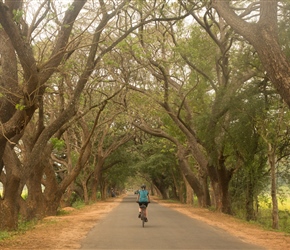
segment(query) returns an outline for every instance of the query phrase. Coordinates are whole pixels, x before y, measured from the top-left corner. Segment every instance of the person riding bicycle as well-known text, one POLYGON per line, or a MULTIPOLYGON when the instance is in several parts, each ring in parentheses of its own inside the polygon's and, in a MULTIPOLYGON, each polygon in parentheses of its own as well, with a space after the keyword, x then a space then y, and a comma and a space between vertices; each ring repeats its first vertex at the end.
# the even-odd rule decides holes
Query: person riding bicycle
POLYGON ((138 191, 137 201, 136 201, 139 205, 139 213, 138 218, 142 217, 141 216, 141 210, 140 206, 144 204, 146 206, 145 215, 145 219, 146 223, 148 221, 147 216, 147 211, 148 203, 150 203, 150 199, 148 190, 146 190, 146 185, 144 184, 141 185, 141 190, 138 191))

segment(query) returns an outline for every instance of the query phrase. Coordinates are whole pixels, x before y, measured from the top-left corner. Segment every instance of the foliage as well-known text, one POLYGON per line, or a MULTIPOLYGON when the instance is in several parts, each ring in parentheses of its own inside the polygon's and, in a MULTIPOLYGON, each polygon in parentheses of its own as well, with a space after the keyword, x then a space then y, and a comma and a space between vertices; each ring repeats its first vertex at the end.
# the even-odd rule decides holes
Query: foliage
POLYGON ((65 146, 65 142, 61 139, 55 138, 56 137, 52 138, 51 137, 50 141, 53 145, 54 149, 58 150, 56 151, 61 151, 64 147, 65 146))
POLYGON ((83 200, 79 199, 75 201, 72 205, 73 208, 80 209, 85 206, 85 204, 83 200))
MULTIPOLYGON (((38 172, 37 186, 45 182, 56 188, 50 194, 64 193, 69 184, 79 189, 81 181, 90 184, 99 156, 106 159, 101 171, 103 184, 122 189, 133 179, 151 184, 159 189, 163 188, 172 195, 184 185, 176 157, 177 149, 173 142, 141 132, 138 127, 147 126, 153 131, 163 132, 188 150, 188 159, 193 166, 197 161, 192 154, 192 141, 196 140, 196 145, 207 164, 216 164, 216 172, 220 171, 218 161, 224 159, 225 169, 232 174, 229 189, 234 212, 245 218, 246 204, 252 202, 252 209, 260 204, 258 198, 267 191, 270 183, 267 161, 267 146, 265 140, 277 146, 277 175, 280 184, 289 183, 289 114, 268 77, 257 52, 248 41, 234 32, 206 2, 182 3, 178 1, 136 1, 119 6, 113 1, 101 2, 102 6, 89 2, 75 14, 75 18, 66 16, 74 13, 82 2, 76 5, 49 0, 47 6, 27 2, 26 8, 12 9, 12 22, 17 23, 18 29, 6 34, 5 43, 0 44, 0 50, 3 61, 1 65, 1 114, 3 143, 0 147, 4 149, 8 139, 19 146, 13 148, 16 161, 25 173, 16 168, 17 164, 3 164, 8 171, 2 171, 0 179, 9 179, 9 173, 20 173, 19 179, 24 181, 33 171, 38 172), (132 137, 125 144, 113 149, 110 147, 127 135, 132 137), (89 149, 88 158, 81 162, 85 149, 89 149), (15 37, 23 37, 15 41, 9 41, 15 31, 15 37), (13 119, 23 116, 23 110, 27 111, 23 120, 13 119), (25 52, 19 50, 21 43, 25 52), (11 112, 6 108, 12 105, 11 112), (110 13, 102 13, 107 9, 110 13)), ((279 3, 279 41, 283 52, 289 59, 289 3, 279 3)), ((254 4, 248 7, 245 19, 255 22, 251 16, 257 9, 250 11, 254 4)), ((240 7, 236 11, 242 12, 248 1, 231 3, 240 7)), ((73 206, 83 206, 82 200, 77 200, 73 206)), ((287 211, 280 216, 288 220, 287 211)), ((1 28, 6 25, 10 22, 2 21, 1 28)), ((198 170, 192 169, 193 174, 198 175, 198 170)))

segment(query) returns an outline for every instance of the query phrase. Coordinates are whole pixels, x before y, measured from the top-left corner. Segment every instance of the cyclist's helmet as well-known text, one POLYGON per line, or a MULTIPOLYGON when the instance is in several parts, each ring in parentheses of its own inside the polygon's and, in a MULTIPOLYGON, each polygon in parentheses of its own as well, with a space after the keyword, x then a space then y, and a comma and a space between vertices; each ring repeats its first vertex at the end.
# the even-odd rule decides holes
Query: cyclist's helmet
POLYGON ((144 185, 143 183, 141 186, 142 189, 145 189, 146 187, 145 183, 144 185))

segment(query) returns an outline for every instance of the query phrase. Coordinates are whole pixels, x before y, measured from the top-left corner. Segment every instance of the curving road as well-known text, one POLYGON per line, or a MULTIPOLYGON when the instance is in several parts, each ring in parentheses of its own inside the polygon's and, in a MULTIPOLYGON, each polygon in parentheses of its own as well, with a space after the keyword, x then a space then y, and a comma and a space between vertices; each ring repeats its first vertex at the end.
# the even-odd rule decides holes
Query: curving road
POLYGON ((89 250, 92 249, 212 249, 229 250, 240 249, 244 250, 255 249, 263 249, 263 248, 249 244, 229 234, 221 229, 208 225, 202 222, 188 217, 176 211, 158 204, 159 203, 150 203, 148 213, 148 221, 143 229, 141 225, 141 220, 137 218, 138 212, 138 206, 135 202, 137 196, 128 194, 114 210, 96 224, 94 228, 89 232, 87 236, 82 242, 81 249, 89 250))

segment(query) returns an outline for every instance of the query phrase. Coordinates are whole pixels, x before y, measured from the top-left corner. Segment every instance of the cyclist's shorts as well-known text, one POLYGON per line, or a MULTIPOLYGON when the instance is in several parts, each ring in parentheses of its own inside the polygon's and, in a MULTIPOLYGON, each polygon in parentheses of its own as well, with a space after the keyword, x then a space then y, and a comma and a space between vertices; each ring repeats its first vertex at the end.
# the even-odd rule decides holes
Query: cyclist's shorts
POLYGON ((138 202, 139 204, 139 208, 141 205, 145 205, 147 207, 148 206, 148 202, 138 202))

